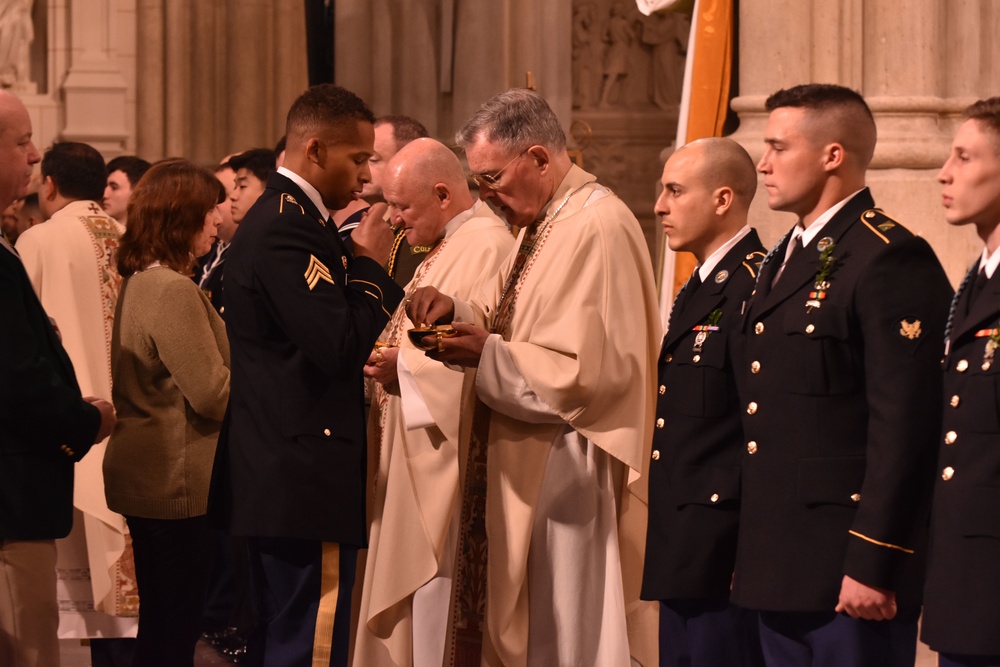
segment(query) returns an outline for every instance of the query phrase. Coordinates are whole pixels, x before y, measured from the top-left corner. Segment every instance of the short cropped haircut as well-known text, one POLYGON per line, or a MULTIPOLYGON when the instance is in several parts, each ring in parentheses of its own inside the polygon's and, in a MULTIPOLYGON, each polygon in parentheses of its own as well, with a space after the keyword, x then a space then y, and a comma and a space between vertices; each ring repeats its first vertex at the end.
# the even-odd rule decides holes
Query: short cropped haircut
POLYGON ((90 145, 76 142, 56 142, 46 151, 41 162, 41 174, 43 179, 51 177, 61 195, 72 200, 89 200, 98 201, 102 199, 107 177, 104 160, 100 153, 90 145))
POLYGON ((679 148, 678 152, 692 148, 700 148, 703 152, 700 177, 711 190, 723 186, 729 187, 744 206, 749 207, 756 193, 757 187, 757 174, 755 164, 745 149, 738 143, 728 138, 710 137, 700 139, 679 148))
POLYGON ((303 138, 304 135, 320 131, 322 129, 339 129, 360 121, 374 123, 375 117, 364 101, 352 92, 332 84, 320 84, 310 88, 296 99, 289 110, 286 121, 286 137, 303 138))
POLYGON ((455 142, 460 148, 467 148, 481 137, 503 148, 508 153, 523 151, 534 145, 540 145, 553 150, 560 150, 566 147, 566 137, 555 114, 542 96, 526 88, 516 88, 501 93, 484 103, 456 135, 455 142))
POLYGON ((225 190, 213 173, 186 160, 173 158, 161 161, 153 165, 134 187, 127 206, 128 225, 120 241, 116 259, 118 271, 124 277, 130 276, 156 261, 184 274, 189 274, 196 260, 191 255, 193 241, 197 233, 204 228, 206 216, 212 208, 225 200, 225 190))
POLYGON ((778 91, 766 99, 765 107, 768 112, 787 107, 801 108, 823 116, 822 127, 836 141, 844 146, 847 151, 856 155, 863 166, 867 167, 874 152, 877 134, 874 118, 864 98, 852 89, 834 84, 805 84, 778 91))
POLYGON ((274 153, 271 149, 259 148, 248 150, 232 157, 227 164, 235 173, 241 169, 247 169, 261 182, 266 183, 269 178, 276 170, 275 157, 274 153))
POLYGON ((109 176, 115 171, 122 171, 126 176, 129 182, 130 186, 134 186, 151 166, 150 162, 136 156, 125 155, 116 157, 109 161, 106 168, 107 175, 109 176))
POLYGON ((985 99, 979 100, 968 107, 964 111, 964 118, 977 121, 985 128, 990 129, 997 139, 1000 140, 1000 97, 993 97, 985 99))
POLYGON ((392 126, 393 130, 393 138, 396 144, 396 150, 417 139, 428 137, 429 133, 424 125, 414 118, 404 115, 384 115, 376 118, 374 125, 377 127, 381 125, 388 124, 392 126))
POLYGON ((793 107, 815 109, 820 109, 837 106, 854 105, 863 109, 870 118, 871 113, 863 97, 855 91, 849 88, 834 84, 804 84, 780 90, 768 97, 765 103, 765 108, 769 112, 782 107, 793 107))

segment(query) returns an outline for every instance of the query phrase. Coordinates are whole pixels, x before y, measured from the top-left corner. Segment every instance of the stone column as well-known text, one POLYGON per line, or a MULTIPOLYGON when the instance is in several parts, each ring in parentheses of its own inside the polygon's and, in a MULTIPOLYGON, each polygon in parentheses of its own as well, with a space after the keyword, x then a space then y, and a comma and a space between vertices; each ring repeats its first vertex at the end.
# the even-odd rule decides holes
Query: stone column
MULTIPOLYGON (((739 96, 733 100, 732 107, 740 116, 740 128, 734 136, 750 153, 756 161, 763 153, 762 139, 767 118, 764 103, 768 95, 781 88, 812 80, 812 14, 810 0, 741 0, 740 5, 738 45, 739 59, 739 96)), ((832 6, 841 0, 828 0, 832 6)))
POLYGON ((164 139, 165 157, 172 156, 189 157, 188 149, 189 145, 188 137, 190 100, 189 96, 193 89, 190 85, 190 78, 192 69, 191 44, 191 0, 165 0, 164 7, 165 83, 164 110, 164 139))
POLYGON ((480 104, 504 89, 525 85, 525 72, 532 71, 538 87, 565 125, 569 126, 571 93, 569 49, 570 0, 554 0, 540 4, 531 0, 503 0, 495 3, 476 0, 339 0, 336 4, 336 81, 364 98, 377 114, 400 113, 411 115, 425 124, 431 134, 447 141, 480 104), (453 53, 451 71, 441 71, 448 63, 447 53, 453 53))
POLYGON ((940 0, 913 0, 903 3, 896 0, 879 0, 864 3, 863 56, 864 83, 862 90, 878 123, 879 139, 868 180, 879 205, 933 245, 953 281, 958 282, 979 246, 972 228, 951 228, 944 222, 937 173, 947 157, 956 122, 948 122, 971 101, 970 97, 949 97, 951 86, 972 92, 976 86, 967 80, 968 60, 981 56, 981 44, 974 39, 967 43, 954 29, 965 29, 983 7, 979 2, 957 3, 940 0), (959 85, 946 83, 957 73, 959 85))
POLYGON ((951 137, 939 129, 938 118, 945 108, 942 83, 945 73, 937 46, 943 44, 944 4, 939 0, 909 0, 902 11, 897 0, 877 0, 865 3, 863 19, 863 83, 862 90, 876 118, 879 130, 879 139, 872 167, 878 169, 897 167, 915 169, 940 167, 946 157, 951 137))
POLYGON ((571 37, 570 28, 572 24, 572 3, 568 0, 540 2, 533 0, 512 0, 510 4, 509 52, 510 56, 507 77, 508 86, 525 86, 525 72, 531 71, 537 88, 545 97, 559 118, 564 128, 568 128, 571 122, 572 88, 571 37))
POLYGON ((165 46, 163 0, 137 0, 137 44, 136 65, 136 153, 146 159, 155 160, 165 156, 165 46))
POLYGON ((126 83, 115 56, 116 38, 112 30, 112 0, 89 0, 85 10, 71 11, 60 5, 53 6, 51 16, 55 24, 58 38, 68 34, 68 39, 58 40, 67 47, 64 55, 68 67, 59 87, 62 96, 65 124, 61 132, 62 139, 89 143, 105 154, 115 154, 123 152, 129 134, 126 121, 126 83), (64 26, 66 32, 61 35, 57 32, 64 26))
POLYGON ((196 0, 137 0, 139 38, 138 61, 138 153, 151 160, 174 155, 211 165, 227 154, 255 147, 272 147, 284 132, 284 120, 291 102, 307 87, 303 5, 282 0, 232 0, 211 4, 196 0))

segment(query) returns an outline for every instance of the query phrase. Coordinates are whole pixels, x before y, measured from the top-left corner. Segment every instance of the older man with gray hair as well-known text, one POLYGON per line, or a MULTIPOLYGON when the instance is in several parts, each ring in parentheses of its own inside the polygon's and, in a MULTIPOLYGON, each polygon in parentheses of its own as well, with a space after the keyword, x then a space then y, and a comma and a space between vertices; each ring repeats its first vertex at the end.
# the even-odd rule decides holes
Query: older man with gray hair
POLYGON ((456 605, 456 665, 478 661, 475 629, 483 622, 482 663, 492 665, 628 665, 629 655, 617 525, 620 485, 628 468, 638 471, 654 425, 654 382, 660 327, 650 259, 640 227, 626 205, 570 160, 557 118, 543 98, 530 90, 516 89, 499 94, 482 107, 457 135, 483 198, 521 230, 517 244, 496 278, 467 303, 428 287, 414 292, 408 312, 413 322, 455 321, 456 336, 440 338, 432 356, 449 363, 478 368, 476 387, 479 400, 475 411, 461 524, 456 605), (485 573, 485 620, 479 621, 476 594, 484 589, 479 574, 485 573))

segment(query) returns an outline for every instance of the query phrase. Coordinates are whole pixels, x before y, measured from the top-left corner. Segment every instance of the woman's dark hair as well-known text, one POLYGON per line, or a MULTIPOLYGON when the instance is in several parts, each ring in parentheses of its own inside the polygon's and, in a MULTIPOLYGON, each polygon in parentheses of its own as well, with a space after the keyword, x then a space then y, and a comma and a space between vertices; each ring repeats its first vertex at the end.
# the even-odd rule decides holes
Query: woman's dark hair
POLYGON ((119 244, 116 261, 119 272, 124 278, 142 270, 155 261, 184 274, 190 273, 195 261, 191 253, 193 238, 204 227, 206 216, 211 209, 225 200, 225 191, 218 179, 209 170, 182 159, 166 159, 153 165, 134 186, 127 207, 128 224, 119 244))

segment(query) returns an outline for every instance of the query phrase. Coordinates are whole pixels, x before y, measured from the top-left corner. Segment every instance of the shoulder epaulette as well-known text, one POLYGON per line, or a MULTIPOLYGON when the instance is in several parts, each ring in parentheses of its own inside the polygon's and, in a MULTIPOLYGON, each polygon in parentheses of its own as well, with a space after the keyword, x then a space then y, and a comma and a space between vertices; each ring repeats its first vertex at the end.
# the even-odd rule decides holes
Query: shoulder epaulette
POLYGON ((897 228, 909 232, 907 228, 897 221, 886 215, 883 210, 876 208, 866 210, 859 218, 866 228, 887 244, 891 242, 889 235, 897 228))
POLYGON ((767 254, 762 251, 754 251, 746 255, 745 260, 742 265, 749 273, 752 278, 756 279, 758 273, 761 265, 767 254))

